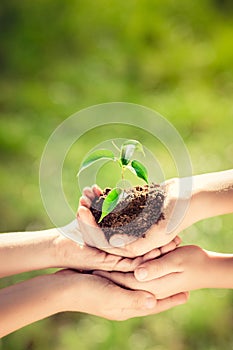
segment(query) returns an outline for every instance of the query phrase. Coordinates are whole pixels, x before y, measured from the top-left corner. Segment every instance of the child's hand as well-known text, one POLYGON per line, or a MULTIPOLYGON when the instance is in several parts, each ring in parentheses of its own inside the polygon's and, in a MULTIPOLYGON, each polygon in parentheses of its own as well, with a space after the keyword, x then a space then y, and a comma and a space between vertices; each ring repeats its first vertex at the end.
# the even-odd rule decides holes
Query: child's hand
POLYGON ((138 238, 132 242, 132 236, 124 235, 113 235, 108 243, 103 233, 96 223, 94 217, 89 209, 94 198, 102 193, 101 189, 95 185, 91 188, 84 188, 83 195, 80 199, 79 207, 77 216, 84 242, 89 245, 112 253, 113 254, 130 257, 142 256, 152 250, 157 252, 157 256, 163 254, 176 248, 181 242, 180 238, 176 235, 182 228, 181 226, 177 227, 175 231, 170 234, 166 234, 166 227, 168 223, 168 219, 174 207, 177 198, 175 198, 175 189, 171 191, 171 187, 176 185, 171 182, 169 186, 167 181, 166 187, 170 186, 170 195, 166 197, 165 220, 161 220, 158 224, 153 225, 146 233, 146 238, 138 238), (159 251, 159 247, 163 247, 159 251))
POLYGON ((157 299, 162 299, 181 292, 204 288, 233 288, 233 282, 232 278, 233 270, 233 254, 224 254, 206 251, 199 247, 194 245, 178 247, 178 248, 160 257, 144 263, 137 268, 134 273, 106 272, 94 272, 97 274, 109 279, 118 284, 130 289, 143 290, 148 291, 156 296, 157 299))
POLYGON ((233 281, 232 277, 233 271, 233 254, 226 254, 213 252, 205 250, 198 246, 194 245, 186 245, 188 246, 179 247, 165 255, 151 261, 147 261, 136 268, 134 274, 135 278, 139 281, 152 281, 159 286, 159 291, 162 297, 176 293, 182 290, 193 290, 203 288, 233 288, 233 281))
POLYGON ((134 273, 106 272, 95 272, 97 274, 107 278, 118 284, 130 289, 143 290, 148 291, 156 296, 157 299, 161 299, 182 292, 197 289, 209 287, 208 266, 209 259, 207 253, 198 246, 191 245, 180 247, 160 257, 144 263, 137 268, 134 273))

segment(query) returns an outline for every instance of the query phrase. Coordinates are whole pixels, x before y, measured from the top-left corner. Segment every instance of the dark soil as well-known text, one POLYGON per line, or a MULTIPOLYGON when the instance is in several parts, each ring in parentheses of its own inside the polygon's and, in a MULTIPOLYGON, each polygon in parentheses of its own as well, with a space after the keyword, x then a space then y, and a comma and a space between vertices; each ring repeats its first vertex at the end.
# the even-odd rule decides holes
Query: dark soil
POLYGON ((101 228, 103 231, 108 241, 113 234, 126 234, 137 237, 144 237, 146 232, 152 225, 157 223, 164 218, 163 211, 162 213, 165 194, 159 185, 153 183, 149 185, 138 186, 125 190, 127 196, 119 202, 115 209, 109 214, 99 223, 98 222, 101 215, 102 204, 105 198, 111 189, 112 188, 106 188, 101 196, 95 198, 92 202, 91 212, 94 216, 96 221, 101 228))

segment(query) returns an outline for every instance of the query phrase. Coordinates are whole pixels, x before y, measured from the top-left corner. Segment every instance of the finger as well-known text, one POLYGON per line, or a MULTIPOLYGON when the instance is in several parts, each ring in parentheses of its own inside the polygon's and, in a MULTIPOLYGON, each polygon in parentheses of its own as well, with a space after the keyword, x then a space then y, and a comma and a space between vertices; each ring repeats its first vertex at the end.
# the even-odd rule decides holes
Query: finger
POLYGON ((126 288, 131 289, 144 290, 141 283, 136 280, 133 273, 129 272, 128 273, 118 272, 113 272, 98 270, 97 270, 92 273, 95 275, 97 275, 108 279, 117 284, 126 288))
MULTIPOLYGON (((155 308, 157 303, 156 297, 151 294, 143 291, 127 291, 126 289, 125 294, 127 295, 127 299, 128 299, 125 307, 128 308, 132 309, 134 312, 135 308, 137 310, 150 310, 155 308)), ((118 305, 119 308, 119 302, 117 305, 118 305)))
POLYGON ((88 207, 84 205, 80 205, 78 209, 77 218, 80 228, 84 242, 88 245, 94 247, 101 249, 111 254, 114 254, 119 256, 123 256, 131 258, 132 256, 126 252, 122 249, 117 247, 117 242, 112 241, 113 245, 109 242, 107 240, 103 232, 97 224, 94 217, 88 207), (116 247, 114 247, 114 243, 115 245, 116 247))
POLYGON ((171 242, 164 246, 159 248, 156 248, 147 253, 143 256, 143 260, 146 261, 154 259, 160 256, 161 255, 173 250, 181 243, 181 238, 178 236, 176 236, 171 242))
POLYGON ((95 198, 95 194, 91 187, 85 187, 83 190, 83 195, 90 199, 91 201, 95 198))
POLYGON ((83 239, 86 244, 92 247, 100 248, 101 249, 105 248, 110 247, 109 243, 107 241, 103 232, 98 226, 96 222, 94 217, 89 209, 84 206, 80 206, 78 210, 78 215, 77 217, 82 234, 83 239))
POLYGON ((143 261, 146 262, 146 261, 154 259, 161 255, 161 252, 159 248, 156 248, 147 253, 143 256, 143 261))
POLYGON ((92 250, 91 255, 89 252, 90 260, 90 266, 88 265, 88 261, 87 259, 86 263, 89 268, 89 270, 94 268, 97 269, 104 271, 115 271, 130 272, 134 271, 136 267, 140 265, 143 261, 142 262, 142 257, 139 257, 135 259, 125 258, 123 258, 120 256, 115 255, 104 252, 94 248, 87 248, 92 250))
POLYGON ((150 300, 150 298, 148 295, 148 299, 143 299, 143 296, 141 295, 142 291, 125 291, 131 295, 131 303, 136 306, 135 308, 136 310, 132 309, 130 317, 145 316, 150 315, 157 314, 165 311, 177 306, 184 304, 188 301, 189 294, 186 292, 179 293, 163 299, 157 300, 157 301, 153 308, 154 299, 150 300), (129 293, 135 293, 137 294, 134 294, 135 299, 133 301, 132 298, 132 294, 129 293), (137 307, 138 305, 143 307, 141 307, 141 310, 137 307), (148 307, 145 307, 147 304, 148 303, 148 307))
POLYGON ((126 258, 122 258, 122 257, 110 254, 107 254, 106 258, 104 261, 104 263, 102 262, 99 267, 95 267, 102 270, 113 271, 129 272, 133 272, 137 266, 139 266, 143 261, 142 262, 142 257, 139 257, 135 259, 126 258), (106 264, 106 268, 105 266, 106 264))
POLYGON ((92 190, 97 198, 98 197, 103 193, 103 192, 101 188, 97 185, 96 184, 92 186, 92 190))
POLYGON ((154 296, 148 292, 142 291, 135 291, 122 289, 116 285, 112 285, 112 295, 113 305, 111 306, 111 310, 108 311, 110 319, 125 320, 134 317, 150 315, 159 313, 167 310, 182 304, 186 303, 188 299, 188 293, 184 292, 168 297, 164 299, 156 300, 154 296), (116 312, 117 316, 112 318, 113 312, 116 312), (115 294, 118 297, 114 298, 115 294))
POLYGON ((167 298, 174 295, 174 294, 181 293, 183 288, 180 279, 175 275, 177 274, 172 275, 168 275, 164 277, 150 281, 140 282, 137 281, 134 276, 133 273, 129 272, 128 273, 116 272, 100 271, 98 270, 93 272, 93 274, 103 277, 116 284, 122 287, 132 290, 143 290, 151 293, 156 296, 157 299, 162 299, 167 298))
POLYGON ((171 273, 177 272, 181 272, 182 271, 181 267, 179 263, 174 257, 173 251, 157 259, 146 262, 139 266, 135 271, 135 278, 139 281, 149 281, 153 279, 162 277, 171 273))
POLYGON ((98 226, 96 222, 94 217, 91 212, 88 208, 84 206, 80 206, 78 210, 78 217, 82 223, 86 224, 86 225, 98 228, 98 226))
POLYGON ((181 244, 182 240, 179 236, 176 236, 174 239, 175 244, 176 242, 176 246, 179 246, 181 244))
MULTIPOLYGON (((143 291, 134 291, 126 290, 121 288, 121 294, 117 293, 117 299, 112 296, 115 301, 115 306, 114 304, 110 311, 112 313, 115 309, 119 314, 116 320, 125 320, 133 317, 142 316, 149 314, 151 314, 151 310, 156 309, 157 301, 155 297, 151 294, 147 292, 143 291)), ((121 287, 115 286, 116 289, 121 287)))
POLYGON ((84 206, 88 208, 92 207, 91 206, 91 202, 92 203, 90 199, 87 197, 83 195, 83 196, 80 197, 79 202, 79 206, 84 206))
POLYGON ((173 250, 177 247, 175 242, 173 241, 175 240, 172 241, 165 245, 160 248, 161 254, 165 254, 173 250))
MULTIPOLYGON (((130 318, 140 316, 144 316, 156 314, 163 312, 179 305, 185 304, 187 302, 188 298, 187 293, 180 293, 169 297, 164 299, 158 300, 157 300, 156 304, 155 301, 148 296, 149 297, 143 295, 144 292, 140 291, 126 291, 130 297, 129 300, 131 299, 131 304, 134 308, 130 310, 129 315, 127 318, 130 318), (133 296, 133 301, 132 299, 133 296)), ((124 312, 129 310, 128 309, 124 309, 123 313, 124 312)), ((121 318, 124 320, 126 318, 121 318)))
POLYGON ((155 308, 150 310, 150 312, 151 314, 156 313, 156 314, 167 310, 176 306, 184 304, 187 302, 189 295, 187 292, 182 292, 169 297, 163 299, 157 300, 157 304, 155 308))
MULTIPOLYGON (((140 292, 142 291, 150 293, 153 288, 149 287, 149 283, 144 282, 144 283, 133 282, 133 274, 129 273, 113 273, 101 271, 94 271, 93 274, 97 275, 117 284, 122 287, 126 288, 132 292, 132 290, 140 292), (124 276, 128 276, 125 279, 124 276)), ((161 312, 171 308, 178 305, 183 304, 188 301, 189 293, 187 292, 183 292, 177 293, 175 294, 162 296, 157 299, 157 303, 153 309, 152 305, 150 308, 150 312, 146 311, 144 314, 142 309, 142 315, 153 314, 161 312)), ((153 291, 151 295, 155 297, 154 292, 153 291)))
POLYGON ((104 290, 102 290, 102 296, 99 301, 104 298, 104 294, 107 290, 107 294, 110 298, 110 304, 105 302, 103 307, 105 316, 109 316, 105 312, 109 313, 110 319, 124 320, 133 317, 144 315, 144 312, 146 315, 149 309, 155 309, 157 301, 153 294, 145 291, 135 291, 124 289, 105 278, 101 277, 102 282, 105 286, 104 290), (118 317, 113 317, 115 313, 118 317), (110 309, 108 305, 111 305, 110 309))
POLYGON ((181 238, 178 236, 176 236, 172 241, 165 245, 161 247, 160 246, 160 250, 161 254, 165 254, 175 249, 181 242, 181 238))

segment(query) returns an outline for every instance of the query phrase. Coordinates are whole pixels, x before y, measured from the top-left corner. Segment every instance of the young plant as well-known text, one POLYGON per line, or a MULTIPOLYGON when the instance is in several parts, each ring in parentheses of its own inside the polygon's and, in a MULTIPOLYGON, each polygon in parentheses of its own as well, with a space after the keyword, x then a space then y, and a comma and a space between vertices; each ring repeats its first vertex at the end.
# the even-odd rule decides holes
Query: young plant
MULTIPOLYGON (((122 144, 120 149, 117 148, 119 152, 119 157, 116 157, 111 150, 104 149, 100 149, 93 152, 86 157, 82 163, 78 175, 85 169, 97 161, 105 159, 114 161, 120 166, 121 170, 121 174, 122 180, 124 180, 125 170, 128 169, 138 177, 144 180, 148 185, 148 173, 146 167, 142 163, 137 160, 133 159, 134 152, 137 151, 144 153, 142 144, 136 140, 127 140, 122 144)), ((124 197, 124 189, 119 187, 114 187, 108 194, 103 202, 101 216, 98 222, 101 222, 105 216, 112 212, 117 205, 124 197)))

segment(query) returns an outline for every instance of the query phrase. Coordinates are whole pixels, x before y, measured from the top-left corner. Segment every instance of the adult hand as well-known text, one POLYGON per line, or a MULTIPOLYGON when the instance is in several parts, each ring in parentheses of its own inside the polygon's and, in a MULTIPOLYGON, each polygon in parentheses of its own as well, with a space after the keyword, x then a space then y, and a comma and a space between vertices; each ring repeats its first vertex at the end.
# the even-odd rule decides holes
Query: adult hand
MULTIPOLYGON (((72 240, 65 237, 64 233, 67 232, 67 227, 62 229, 64 234, 59 234, 55 241, 54 245, 56 246, 56 267, 71 268, 86 270, 97 270, 97 269, 109 271, 120 271, 124 272, 133 271, 141 264, 149 260, 154 259, 176 248, 181 243, 181 239, 177 236, 172 242, 160 248, 156 248, 147 253, 142 256, 139 256, 135 258, 129 258, 114 254, 119 253, 118 248, 114 249, 108 249, 109 252, 90 246, 92 245, 96 246, 100 245, 100 240, 105 238, 103 232, 97 227, 98 235, 97 233, 91 237, 87 236, 90 232, 91 227, 88 230, 86 236, 83 228, 81 224, 83 236, 90 245, 77 243, 72 240)), ((69 235, 73 235, 74 238, 78 227, 76 221, 71 225, 69 225, 69 235)), ((92 213, 85 207, 84 210, 88 210, 88 214, 92 213)))
MULTIPOLYGON (((24 272, 52 268, 71 268, 83 270, 87 270, 100 269, 112 271, 132 271, 141 263, 145 261, 142 257, 135 259, 124 258, 90 247, 85 244, 79 244, 64 236, 65 233, 73 234, 77 233, 77 223, 75 222, 61 229, 53 229, 43 231, 31 232, 23 232, 0 234, 0 277, 8 276, 24 272), (60 233, 62 229, 63 234, 60 233)), ((155 252, 154 256, 159 255, 155 252)))
POLYGON ((186 302, 188 297, 187 293, 182 293, 160 300, 156 300, 154 296, 149 292, 136 290, 137 291, 125 289, 103 277, 87 274, 82 274, 69 270, 63 270, 58 273, 63 279, 65 291, 63 298, 61 301, 61 311, 78 311, 103 317, 112 320, 125 320, 133 317, 144 316, 161 312, 186 302))
POLYGON ((36 321, 57 313, 67 311, 74 311, 87 313, 113 320, 125 320, 134 317, 152 314, 164 311, 177 305, 185 303, 187 299, 187 295, 183 293, 158 301, 155 298, 151 293, 143 291, 132 291, 124 289, 103 277, 80 273, 72 270, 61 270, 55 273, 38 276, 33 278, 2 289, 0 291, 0 307, 1 311, 0 324, 0 338, 16 330, 36 321))
MULTIPOLYGON (((91 270, 98 269, 110 271, 134 271, 137 266, 146 261, 146 257, 138 257, 133 259, 129 258, 124 258, 118 255, 111 254, 113 251, 108 252, 89 246, 85 243, 81 245, 66 237, 61 234, 57 237, 55 245, 56 249, 55 257, 56 262, 55 264, 57 267, 70 268, 89 271, 91 270)), ((157 251, 150 253, 155 257, 161 254, 159 251, 157 251)))

